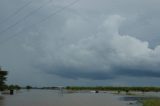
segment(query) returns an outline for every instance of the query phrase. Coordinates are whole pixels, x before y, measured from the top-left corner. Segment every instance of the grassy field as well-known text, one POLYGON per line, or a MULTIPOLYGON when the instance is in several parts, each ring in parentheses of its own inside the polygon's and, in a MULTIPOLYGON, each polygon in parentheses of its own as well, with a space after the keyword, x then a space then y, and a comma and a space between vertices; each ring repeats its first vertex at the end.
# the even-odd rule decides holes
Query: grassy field
POLYGON ((66 87, 66 89, 71 90, 104 90, 108 91, 106 90, 111 91, 120 91, 118 92, 123 91, 127 91, 125 92, 134 91, 149 92, 152 91, 156 92, 160 92, 160 87, 113 87, 105 86, 107 87, 103 86, 91 87, 87 87, 73 86, 70 86, 66 87))
POLYGON ((147 100, 144 100, 143 102, 143 106, 160 106, 160 99, 151 99, 147 100))

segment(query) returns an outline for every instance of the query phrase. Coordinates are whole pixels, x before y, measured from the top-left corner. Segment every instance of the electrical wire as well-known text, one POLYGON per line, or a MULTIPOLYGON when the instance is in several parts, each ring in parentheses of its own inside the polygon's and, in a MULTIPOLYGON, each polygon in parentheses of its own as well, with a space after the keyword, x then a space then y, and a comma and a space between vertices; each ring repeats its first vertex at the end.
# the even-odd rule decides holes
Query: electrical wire
POLYGON ((1 31, 0 32, 2 34, 6 32, 10 29, 14 27, 25 20, 29 17, 36 13, 38 11, 42 8, 49 4, 52 0, 49 0, 49 1, 44 4, 43 4, 38 8, 32 11, 23 18, 18 21, 5 29, 1 31))
POLYGON ((71 6, 75 4, 79 1, 81 0, 76 0, 72 2, 60 9, 51 14, 45 18, 42 19, 39 23, 35 23, 31 25, 24 29, 23 29, 19 32, 7 38, 1 42, 0 41, 0 46, 5 43, 11 39, 12 39, 17 36, 19 36, 20 33, 28 28, 30 28, 39 24, 45 21, 59 13, 63 11, 71 6))
POLYGON ((33 1, 31 1, 27 3, 18 9, 7 17, 0 22, 0 24, 2 24, 6 22, 11 19, 11 18, 16 16, 16 15, 22 11, 23 11, 23 9, 30 5, 32 2, 33 1))

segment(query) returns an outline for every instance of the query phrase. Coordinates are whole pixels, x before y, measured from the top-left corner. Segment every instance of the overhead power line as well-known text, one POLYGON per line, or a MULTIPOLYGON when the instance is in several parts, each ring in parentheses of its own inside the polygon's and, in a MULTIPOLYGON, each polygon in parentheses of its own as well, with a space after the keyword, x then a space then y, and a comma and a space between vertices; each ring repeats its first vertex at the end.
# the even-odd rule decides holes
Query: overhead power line
POLYGON ((56 11, 50 15, 40 21, 40 23, 45 21, 51 17, 56 15, 58 13, 62 11, 75 4, 79 1, 81 0, 76 0, 74 1, 60 9, 56 11))
POLYGON ((43 4, 39 7, 36 9, 32 11, 23 18, 18 21, 15 23, 11 25, 5 29, 1 31, 0 32, 2 34, 6 32, 10 29, 14 27, 25 20, 29 17, 36 13, 38 11, 42 8, 49 4, 52 0, 49 0, 49 1, 44 4, 43 4))
POLYGON ((34 27, 39 24, 45 21, 59 13, 63 11, 71 6, 75 4, 79 1, 81 0, 76 0, 72 2, 60 9, 54 12, 48 16, 42 19, 39 23, 35 23, 31 25, 30 25, 24 29, 23 29, 17 33, 11 36, 0 42, 0 46, 1 45, 12 39, 17 36, 19 36, 19 32, 20 33, 27 29, 28 28, 30 28, 34 26, 34 27))
POLYGON ((31 1, 27 3, 18 9, 7 17, 0 22, 0 24, 2 24, 6 22, 11 19, 11 18, 15 16, 22 11, 24 11, 22 10, 33 2, 31 1))

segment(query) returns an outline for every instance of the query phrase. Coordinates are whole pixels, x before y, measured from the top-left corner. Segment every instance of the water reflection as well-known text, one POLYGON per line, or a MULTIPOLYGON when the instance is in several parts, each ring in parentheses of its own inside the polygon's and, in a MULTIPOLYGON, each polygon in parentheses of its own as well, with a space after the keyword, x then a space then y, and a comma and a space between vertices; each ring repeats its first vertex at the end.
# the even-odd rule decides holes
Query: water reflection
POLYGON ((134 96, 136 97, 124 96, 126 97, 121 97, 120 100, 129 101, 140 101, 144 99, 144 97, 138 97, 134 96))
POLYGON ((128 102, 120 100, 118 99, 120 98, 119 96, 108 93, 97 93, 99 94, 93 93, 87 93, 83 92, 79 93, 66 93, 66 91, 56 90, 32 90, 28 91, 25 90, 18 92, 14 95, 13 96, 9 95, 4 95, 2 99, 0 99, 0 106, 107 106, 128 106, 128 102))
POLYGON ((3 106, 4 105, 3 101, 4 103, 4 97, 0 95, 0 106, 3 106))

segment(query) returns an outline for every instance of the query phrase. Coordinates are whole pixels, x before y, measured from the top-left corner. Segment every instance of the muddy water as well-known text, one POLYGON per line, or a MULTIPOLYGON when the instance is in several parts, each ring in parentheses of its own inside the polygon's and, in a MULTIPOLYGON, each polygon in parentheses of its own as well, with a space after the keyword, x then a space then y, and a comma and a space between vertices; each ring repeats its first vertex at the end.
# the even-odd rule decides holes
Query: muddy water
POLYGON ((120 96, 109 93, 89 93, 66 93, 62 94, 58 91, 54 90, 29 90, 31 91, 21 90, 23 91, 18 91, 16 94, 12 95, 4 95, 0 97, 0 106, 131 106, 127 100, 127 102, 119 99, 120 97, 120 96))

